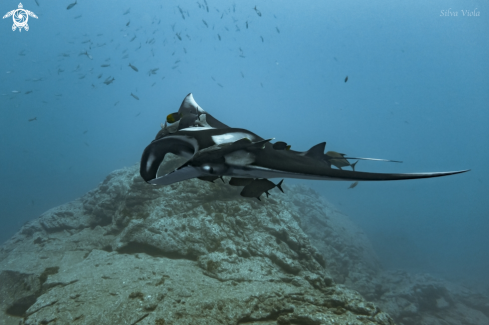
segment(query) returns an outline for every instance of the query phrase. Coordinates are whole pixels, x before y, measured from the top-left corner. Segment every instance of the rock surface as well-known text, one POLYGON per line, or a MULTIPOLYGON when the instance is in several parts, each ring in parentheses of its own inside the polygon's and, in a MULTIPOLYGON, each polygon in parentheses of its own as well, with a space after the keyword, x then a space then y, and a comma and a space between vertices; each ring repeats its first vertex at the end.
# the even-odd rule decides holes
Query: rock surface
MULTIPOLYGON (((285 196, 275 195, 262 201, 239 197, 240 190, 218 182, 214 183, 191 180, 165 187, 150 186, 140 179, 137 165, 110 174, 100 186, 79 199, 51 210, 27 224, 0 249, 0 307, 2 311, 0 324, 62 324, 345 324, 394 324, 390 317, 355 291, 334 283, 327 264, 337 274, 341 268, 332 260, 328 262, 314 246, 301 227, 301 211, 285 196)), ((297 192, 287 187, 289 193, 297 192)))
POLYGON ((97 188, 77 200, 50 210, 22 227, 20 231, 0 248, 0 324, 256 324, 392 324, 407 325, 489 325, 489 297, 425 275, 383 271, 366 235, 344 215, 310 189, 302 186, 284 187, 285 195, 273 189, 270 197, 259 200, 239 197, 240 188, 225 185, 218 180, 213 183, 191 180, 164 187, 151 186, 141 181, 136 166, 112 172, 97 188))

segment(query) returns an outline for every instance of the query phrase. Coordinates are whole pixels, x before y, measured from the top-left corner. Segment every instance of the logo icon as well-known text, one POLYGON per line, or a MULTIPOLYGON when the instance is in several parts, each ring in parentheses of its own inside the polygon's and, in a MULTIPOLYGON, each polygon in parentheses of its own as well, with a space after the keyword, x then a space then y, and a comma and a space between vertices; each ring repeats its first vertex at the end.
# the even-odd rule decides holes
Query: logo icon
POLYGON ((23 4, 19 2, 18 9, 10 11, 5 16, 4 14, 3 19, 13 16, 13 21, 12 30, 15 31, 17 27, 18 28, 20 33, 23 27, 27 32, 29 29, 29 27, 27 23, 28 21, 28 16, 30 16, 37 19, 38 18, 33 12, 23 9, 23 4))

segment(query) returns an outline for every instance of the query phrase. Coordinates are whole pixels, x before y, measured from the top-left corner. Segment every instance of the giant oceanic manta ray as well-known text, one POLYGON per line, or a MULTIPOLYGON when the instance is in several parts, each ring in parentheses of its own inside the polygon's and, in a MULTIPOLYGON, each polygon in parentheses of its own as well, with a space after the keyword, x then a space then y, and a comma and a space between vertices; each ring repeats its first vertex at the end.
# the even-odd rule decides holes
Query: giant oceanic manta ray
MULTIPOLYGON (((184 99, 178 111, 167 116, 167 120, 153 141, 145 149, 142 155, 140 167, 140 174, 145 181, 154 185, 167 185, 196 177, 206 181, 213 181, 224 176, 232 177, 229 183, 235 186, 244 186, 241 196, 259 198, 261 194, 266 193, 275 186, 282 190, 280 183, 276 185, 267 178, 292 178, 318 180, 373 181, 401 180, 438 177, 462 173, 469 170, 422 173, 376 173, 342 170, 341 166, 349 166, 353 168, 355 164, 351 164, 345 159, 353 159, 335 152, 324 153, 326 142, 319 143, 305 152, 293 151, 283 142, 270 143, 272 139, 265 139, 245 129, 228 127, 201 108, 190 93, 184 99), (164 159, 174 155, 176 159, 164 159), (340 169, 332 168, 332 164, 340 169)), ((354 159, 383 160, 370 158, 356 158, 354 159)))

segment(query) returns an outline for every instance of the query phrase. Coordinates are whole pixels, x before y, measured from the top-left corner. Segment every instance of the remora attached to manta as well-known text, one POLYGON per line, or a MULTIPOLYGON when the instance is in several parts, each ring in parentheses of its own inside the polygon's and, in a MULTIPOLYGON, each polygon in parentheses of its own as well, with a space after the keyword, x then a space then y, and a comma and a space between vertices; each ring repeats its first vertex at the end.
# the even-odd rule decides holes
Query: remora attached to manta
MULTIPOLYGON (((245 129, 229 127, 202 109, 195 101, 191 93, 186 96, 177 112, 168 115, 167 121, 155 138, 145 149, 141 157, 140 174, 145 181, 154 185, 167 185, 193 178, 210 181, 227 176, 233 177, 232 184, 241 184, 245 186, 241 195, 249 197, 251 192, 258 198, 265 190, 260 193, 261 189, 253 179, 283 178, 292 178, 318 180, 373 181, 402 180, 437 177, 463 173, 469 170, 423 173, 372 173, 330 168, 332 164, 339 168, 347 163, 338 167, 329 155, 324 153, 326 142, 319 143, 305 152, 284 149, 284 145, 275 145, 269 142, 273 139, 265 139, 245 129), (174 160, 169 163, 163 161, 168 153, 178 156, 177 165, 174 160), (238 178, 243 178, 243 182, 239 182, 238 178)), ((358 159, 388 161, 383 159, 365 158, 349 158, 340 153, 342 160, 351 159, 358 159)))

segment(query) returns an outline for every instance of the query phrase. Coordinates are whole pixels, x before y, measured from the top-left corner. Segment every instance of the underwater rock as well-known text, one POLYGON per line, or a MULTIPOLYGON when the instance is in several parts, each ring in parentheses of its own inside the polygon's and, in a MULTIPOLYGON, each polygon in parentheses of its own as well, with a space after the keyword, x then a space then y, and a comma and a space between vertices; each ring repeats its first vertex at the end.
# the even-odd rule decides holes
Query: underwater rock
POLYGON ((382 273, 378 280, 381 284, 378 297, 374 301, 392 316, 398 324, 469 325, 478 325, 489 324, 489 297, 481 293, 477 293, 455 284, 439 279, 427 274, 412 274, 402 271, 391 271, 382 273))
POLYGON ((0 325, 35 324, 258 324, 394 324, 392 317, 399 324, 419 324, 480 325, 489 323, 489 301, 487 297, 426 276, 409 274, 405 272, 384 272, 365 234, 343 214, 312 190, 301 186, 284 186, 285 194, 274 196, 276 189, 271 190, 271 196, 261 201, 240 197, 240 189, 220 182, 211 183, 194 179, 163 187, 147 185, 139 176, 139 165, 112 172, 98 187, 77 200, 50 210, 24 225, 18 233, 0 247, 0 325))
POLYGON ((50 210, 37 219, 30 222, 0 248, 0 271, 2 275, 0 307, 0 324, 18 324, 21 316, 23 324, 59 323, 64 324, 242 324, 332 324, 393 324, 392 319, 372 303, 365 301, 359 293, 340 285, 335 285, 324 258, 300 226, 299 208, 283 199, 252 200, 239 196, 240 188, 232 188, 219 182, 203 182, 195 179, 164 187, 150 186, 142 182, 136 165, 112 173, 96 188, 77 200, 50 210))
POLYGON ((489 324, 489 297, 485 294, 475 292, 425 274, 412 274, 402 271, 384 271, 381 267, 377 256, 364 232, 331 204, 311 189, 303 186, 297 186, 292 190, 285 191, 286 201, 293 202, 295 213, 299 218, 301 227, 309 237, 312 245, 317 248, 325 260, 326 269, 336 282, 361 293, 364 298, 375 303, 395 319, 396 324, 413 325, 423 324, 438 325, 480 325, 489 324))

